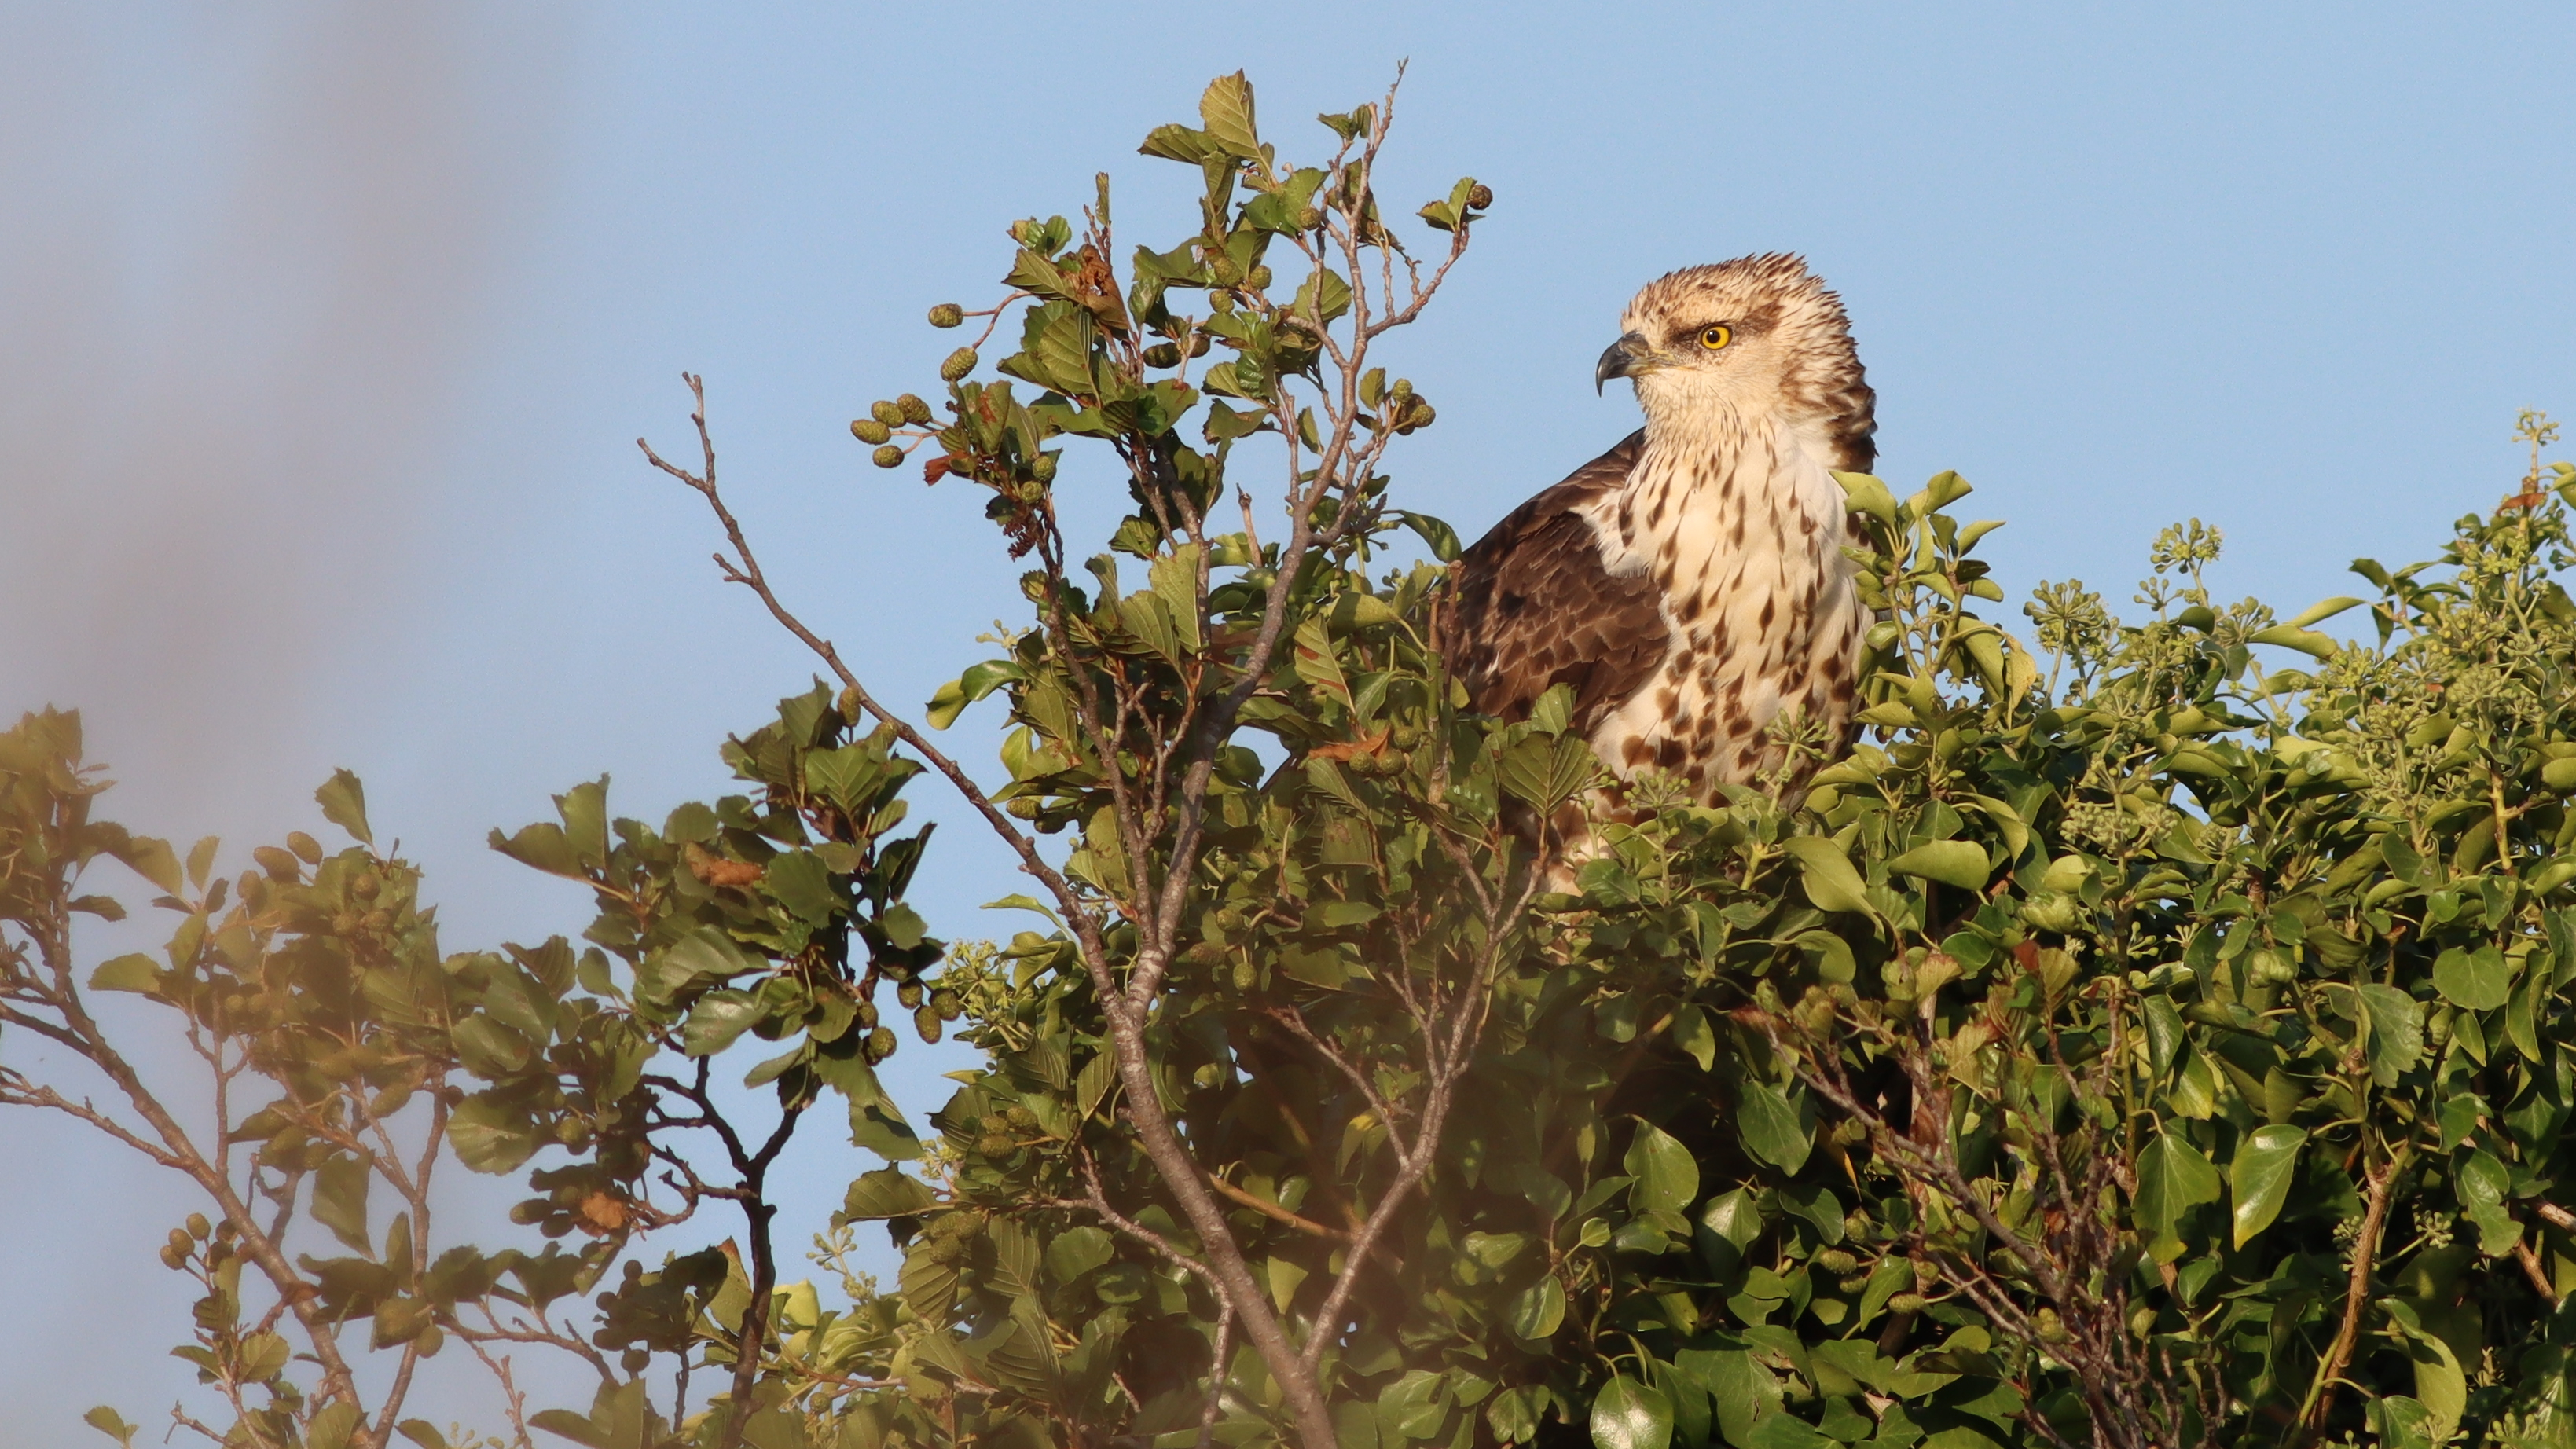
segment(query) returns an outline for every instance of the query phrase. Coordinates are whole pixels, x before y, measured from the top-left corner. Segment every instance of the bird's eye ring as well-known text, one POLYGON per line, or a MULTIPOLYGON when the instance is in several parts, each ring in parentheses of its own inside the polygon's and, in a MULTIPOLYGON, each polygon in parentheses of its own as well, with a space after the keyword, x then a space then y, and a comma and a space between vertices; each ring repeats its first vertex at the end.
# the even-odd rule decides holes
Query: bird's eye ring
POLYGON ((1703 348, 1713 351, 1722 349, 1728 346, 1732 339, 1732 331, 1727 325, 1719 324, 1704 328, 1698 335, 1698 341, 1703 348))

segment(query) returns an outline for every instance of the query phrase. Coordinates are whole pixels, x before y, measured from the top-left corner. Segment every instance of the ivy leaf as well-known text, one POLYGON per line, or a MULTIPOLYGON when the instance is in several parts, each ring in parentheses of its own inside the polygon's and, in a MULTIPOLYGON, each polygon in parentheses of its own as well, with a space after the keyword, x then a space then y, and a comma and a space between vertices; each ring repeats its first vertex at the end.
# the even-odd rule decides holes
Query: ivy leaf
POLYGON ((1695 1004, 1685 1004, 1675 1011, 1670 1029, 1672 1042, 1693 1059, 1703 1072, 1712 1070, 1717 1046, 1716 1035, 1704 1010, 1695 1004))
POLYGON ((1697 1164, 1688 1148, 1655 1125, 1641 1120, 1622 1162, 1627 1173, 1636 1180, 1631 1190, 1632 1202, 1639 1212, 1662 1210, 1680 1212, 1698 1197, 1700 1176, 1697 1164))
MULTIPOLYGON (((1757 1422, 1740 1442, 1746 1449, 1842 1449, 1840 1441, 1824 1434, 1804 1421, 1786 1413, 1774 1413, 1757 1422)), ((1980 1444, 1990 1444, 1972 1430, 1952 1429, 1937 1437, 1947 1440, 1953 1435, 1966 1434, 1980 1444)), ((1971 1449, 1966 1441, 1941 1444, 1940 1449, 1971 1449)))
POLYGON ((2472 1152, 2457 1165, 2452 1189, 2459 1204, 2479 1230, 2481 1252, 2491 1258, 2511 1251, 2521 1235, 2521 1226, 2504 1206, 2511 1189, 2510 1173, 2499 1160, 2483 1149, 2472 1152))
POLYGON ((2411 1427, 2422 1433, 2421 1441, 2431 1446, 2449 1441, 2467 1404, 2468 1378, 2449 1343, 2423 1324, 2414 1306, 2399 1298, 2381 1300, 2389 1319, 2403 1336, 2414 1371, 2416 1393, 2412 1398, 2429 1422, 2421 1425, 2394 1425, 2402 1432, 2411 1427))
POLYGON ((2221 1186, 2217 1171, 2199 1150, 2172 1130, 2159 1133, 2142 1151, 2137 1171, 2138 1186, 2134 1207, 2139 1226, 2150 1234, 2149 1252, 2159 1264, 2180 1258, 2187 1245, 2179 1234, 2180 1222, 2193 1207, 2218 1200, 2221 1186))
POLYGON ((1961 840, 1929 842, 1897 856, 1887 863, 1891 872, 1933 880, 1967 890, 1982 890, 1991 872, 1991 865, 1984 849, 1973 842, 1961 840))
POLYGON ((2232 1200, 2233 1246, 2241 1249, 2276 1219, 2286 1200, 2297 1158, 2306 1136, 2302 1128, 2277 1124, 2258 1128, 2238 1150, 2229 1168, 2229 1183, 2232 1200))
POLYGON ((1860 876, 1840 847, 1827 837, 1797 836, 1782 842, 1783 847, 1796 861, 1801 871, 1802 885, 1809 900, 1822 910, 1868 914, 1872 911, 1860 876))
POLYGON ((1595 1397, 1589 1421, 1592 1440, 1597 1449, 1668 1449, 1672 1436, 1674 1414, 1670 1402, 1659 1389, 1623 1374, 1612 1378, 1595 1397))
POLYGON ((2472 951, 2454 947, 2441 952, 2433 968, 2433 981, 2438 992, 2451 1003, 2466 1010, 2489 1011, 2506 1004, 2510 996, 2511 973, 2501 953, 2491 945, 2482 945, 2472 951))
POLYGON ((1524 1340, 1537 1341, 1550 1338, 1562 1323, 1566 1307, 1565 1293, 1558 1279, 1552 1273, 1532 1284, 1515 1298, 1506 1316, 1507 1326, 1514 1335, 1524 1340))
POLYGON ((1455 529, 1441 519, 1425 514, 1400 510, 1389 510, 1385 516, 1416 532, 1438 562, 1448 563, 1457 559, 1462 551, 1461 541, 1455 529))
POLYGON ((2357 999, 2369 1033, 2368 1052, 2376 1084, 2383 1088, 2394 1087, 2402 1075, 2420 1061, 2425 1053, 2420 1004, 2403 989, 2377 983, 2350 989, 2357 999))
POLYGON ((1803 1166, 1812 1149, 1812 1138, 1798 1108, 1777 1089, 1762 1081, 1747 1082, 1740 1102, 1739 1123, 1745 1148, 1755 1157, 1793 1174, 1803 1166))

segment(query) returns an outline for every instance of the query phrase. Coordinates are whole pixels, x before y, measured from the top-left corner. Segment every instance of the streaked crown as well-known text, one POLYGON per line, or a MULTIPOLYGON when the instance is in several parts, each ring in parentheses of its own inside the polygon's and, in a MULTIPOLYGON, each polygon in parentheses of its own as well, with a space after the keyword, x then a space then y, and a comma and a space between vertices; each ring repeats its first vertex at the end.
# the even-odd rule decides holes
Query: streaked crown
POLYGON ((1674 271, 1646 285, 1626 307, 1622 330, 1643 341, 1642 355, 1630 373, 1650 419, 1717 402, 1749 415, 1775 411, 1799 430, 1824 438, 1837 455, 1833 466, 1863 472, 1874 464, 1874 404, 1840 299, 1796 255, 1769 253, 1674 271))

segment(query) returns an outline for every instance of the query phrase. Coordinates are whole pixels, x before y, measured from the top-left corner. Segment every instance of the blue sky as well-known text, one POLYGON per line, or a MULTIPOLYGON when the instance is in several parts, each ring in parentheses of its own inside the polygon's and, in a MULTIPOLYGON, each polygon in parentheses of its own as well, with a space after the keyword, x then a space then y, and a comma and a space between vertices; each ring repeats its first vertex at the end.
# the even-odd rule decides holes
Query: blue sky
MULTIPOLYGON (((1953 467, 1980 486, 1964 512, 2012 521, 1985 548, 2011 591, 2075 574, 2123 604, 2157 528, 2196 515, 2227 532, 2216 586, 2293 609, 2347 588, 2351 557, 2427 557, 2452 518, 2510 491, 2517 407, 2576 412, 2576 196, 2563 75, 2576 23, 2562 7, 1299 6, 1294 12, 1171 6, 17 6, 0 7, 0 711, 79 704, 120 780, 108 812, 155 833, 251 842, 313 823, 308 791, 340 764, 366 777, 379 830, 427 865, 455 947, 579 929, 584 902, 483 850, 484 830, 544 816, 550 791, 609 771, 614 806, 648 817, 725 787, 713 747, 804 682, 811 666, 712 573, 709 521, 632 447, 686 445, 683 368, 706 374, 728 490, 782 588, 894 700, 922 700, 1023 607, 971 494, 872 469, 845 427, 874 398, 924 386, 956 337, 921 325, 930 303, 994 298, 1012 218, 1076 210, 1108 169, 1125 239, 1169 246, 1190 226, 1182 170, 1133 154, 1152 124, 1188 117, 1208 76, 1247 67, 1283 151, 1320 150, 1312 114, 1373 98, 1409 59, 1383 195, 1425 200, 1472 172, 1498 197, 1451 289, 1396 350, 1441 417, 1394 456, 1399 496, 1470 534, 1634 426, 1634 401, 1588 384, 1626 296, 1662 270, 1762 250, 1800 250, 1845 296, 1880 405, 1883 475, 1904 488, 1953 467)), ((0 1118, 0 1237, 65 1246, 0 1262, 0 1395, 18 1443, 80 1443, 77 1411, 106 1397, 142 1420, 185 1389, 184 1367, 152 1368, 186 1301, 149 1253, 184 1207, 143 1168, 50 1125, 0 1118)), ((974 906, 1018 888, 999 853, 927 787, 918 804, 946 820, 920 902, 950 936, 1010 929, 974 906)), ((853 1165, 826 1137, 798 1162, 798 1199, 818 1218, 853 1165)), ((914 1050, 906 1091, 935 1103, 944 1059, 914 1050)), ((991 736, 970 715, 957 747, 988 758, 991 736)))

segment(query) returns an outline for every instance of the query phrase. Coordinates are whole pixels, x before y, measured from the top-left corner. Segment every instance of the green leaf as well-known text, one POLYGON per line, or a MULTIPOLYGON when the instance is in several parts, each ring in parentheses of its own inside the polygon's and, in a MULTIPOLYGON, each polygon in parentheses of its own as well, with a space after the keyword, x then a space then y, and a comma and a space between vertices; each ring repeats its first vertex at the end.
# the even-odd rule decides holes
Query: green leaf
POLYGON ((118 1441, 128 1449, 132 1449, 133 1438, 140 1428, 124 1421, 118 1413, 109 1406, 101 1405, 86 1411, 82 1417, 83 1422, 118 1441))
POLYGON ((2455 947, 2442 951, 2433 968, 2433 981, 2440 994, 2456 1006, 2473 1011, 2488 1011, 2505 1005, 2510 997, 2511 973, 2501 953, 2491 945, 2484 945, 2470 951, 2455 947))
POLYGON ((1653 1124, 1640 1120, 1634 1138, 1622 1161, 1626 1172, 1636 1180, 1631 1190, 1632 1202, 1639 1212, 1658 1210, 1682 1211, 1699 1196, 1699 1173, 1697 1163, 1688 1148, 1653 1124))
POLYGON ((841 1216, 850 1220, 869 1220, 918 1215, 937 1205, 937 1199, 927 1186, 898 1167, 890 1165, 861 1175, 850 1183, 841 1216))
POLYGON ((358 777, 347 769, 336 769, 329 780, 316 791, 315 797, 326 819, 337 825, 362 844, 372 847, 373 839, 366 815, 363 787, 358 777))
POLYGON ((2134 1207, 2138 1225, 2150 1235, 2149 1252, 2158 1263, 2175 1261, 2187 1248, 2178 1230, 2184 1217, 2194 1206, 2219 1200, 2220 1182, 2217 1171, 2198 1149, 2169 1129, 2152 1138, 2140 1156, 2137 1171, 2138 1187, 2134 1207))
POLYGON ((344 1399, 329 1404, 314 1413, 307 1427, 305 1442, 306 1449, 344 1449, 358 1425, 360 1417, 360 1407, 344 1399))
POLYGON ((1204 648, 1201 629, 1203 606, 1198 591, 1198 566, 1202 545, 1192 543, 1181 546, 1173 555, 1156 559, 1148 568, 1150 587, 1162 603, 1183 649, 1194 654, 1204 648))
POLYGON ((1237 159, 1258 160, 1262 152, 1257 136, 1253 90, 1243 70, 1212 80, 1201 97, 1200 112, 1208 137, 1237 159))
POLYGON ((1685 1004, 1675 1011, 1670 1029, 1673 1043, 1691 1057, 1703 1072, 1713 1070, 1717 1039, 1706 1013, 1696 1004, 1685 1004))
POLYGON ((861 1103, 853 1099, 850 1114, 853 1145, 875 1153, 891 1162, 918 1160, 922 1154, 918 1136, 891 1102, 861 1103))
POLYGON ((1927 879, 1969 890, 1981 890, 1987 882, 1991 869, 1985 850, 1974 842, 1962 840, 1945 840, 1928 843, 1903 853, 1888 862, 1888 869, 1893 872, 1927 879))
POLYGON ((1391 509, 1385 516, 1415 532, 1430 550, 1435 559, 1443 563, 1454 562, 1462 552, 1461 540, 1453 527, 1432 515, 1391 509))
POLYGON ((1812 1150, 1812 1138, 1798 1108, 1776 1088, 1762 1081, 1749 1081, 1743 1090, 1738 1123, 1747 1152, 1792 1174, 1801 1168, 1812 1150))
POLYGON ((695 987, 725 980, 763 968, 766 962, 748 952, 720 928, 703 925, 678 938, 662 952, 647 958, 645 968, 638 973, 642 996, 657 1002, 667 1002, 695 987))
POLYGON ((1590 1416, 1590 1432, 1595 1449, 1668 1449, 1672 1436, 1674 1412, 1668 1398, 1657 1388, 1623 1374, 1612 1378, 1595 1397, 1590 1416))
POLYGON ((982 905, 981 910, 1024 910, 1036 913, 1061 929, 1062 923, 1060 919, 1050 907, 1028 895, 1016 893, 982 905))
POLYGON ((366 1157, 343 1155, 326 1160, 316 1172, 310 1215, 353 1250, 372 1257, 374 1252, 368 1229, 367 1199, 372 1173, 366 1157))
POLYGON ((1869 474, 1835 471, 1832 476, 1845 492, 1848 511, 1863 513, 1879 520, 1892 530, 1897 524, 1897 506, 1895 500, 1883 481, 1869 474))
POLYGON ((481 1093, 470 1096, 451 1113, 446 1130, 450 1147, 469 1170, 491 1175, 513 1171, 535 1152, 536 1140, 522 1112, 481 1093))
POLYGON ((98 991, 115 991, 151 994, 157 990, 157 965, 151 957, 135 952, 111 958, 94 969, 88 981, 90 989, 98 991))
MULTIPOLYGON (((1486 1410, 1487 1421, 1497 1438, 1504 1443, 1524 1443, 1535 1439, 1540 1427, 1540 1411, 1545 1402, 1545 1390, 1535 1385, 1525 1385, 1505 1390, 1496 1395, 1486 1410)), ((1352 1441, 1346 1434, 1342 1442, 1349 1445, 1352 1441)))
POLYGON ((1786 1413, 1774 1413, 1756 1422, 1739 1443, 1746 1449, 1842 1449, 1840 1442, 1820 1432, 1806 1422, 1786 1413))
POLYGON ((913 950, 927 937, 927 925, 912 907, 901 901, 887 907, 879 916, 877 923, 892 944, 903 950, 913 950))
POLYGON ((691 1057, 709 1056, 725 1049, 766 1014, 759 997, 751 992, 728 988, 709 992, 694 1003, 682 1031, 682 1050, 691 1057))
POLYGON ((2448 1436, 2437 1432, 2434 1416, 2426 1404, 2413 1396, 2389 1394, 2369 1402, 2368 1413, 2379 1449, 2437 1449, 2448 1436))
POLYGON ((2401 880, 2418 883, 2428 883, 2425 874, 2425 863, 2402 831, 2392 829, 2378 836, 2383 859, 2393 873, 2401 880))
POLYGON ((2369 1035, 2368 1051, 2376 1084, 2383 1088, 2394 1087, 2402 1075, 2420 1061, 2424 1053, 2422 1013, 2415 999, 2399 987, 2374 984, 2350 989, 2357 998, 2369 1035))
POLYGON ((1293 638, 1293 661, 1296 674, 1317 692, 1337 700, 1347 709, 1352 705, 1352 696, 1346 679, 1335 657, 1325 619, 1310 618, 1299 626, 1293 638))
POLYGON ((1195 165, 1201 164, 1222 153, 1207 133, 1174 123, 1156 127, 1139 147, 1139 153, 1146 156, 1173 160, 1195 165))
POLYGON ((2367 601, 2349 596, 2338 596, 2321 601, 2285 622, 2290 628, 2305 629, 2352 608, 2360 606, 2367 601))
MULTIPOLYGON (((530 1415, 528 1421, 532 1426, 571 1440, 587 1449, 610 1449, 610 1442, 603 1430, 593 1425, 588 1418, 565 1409, 546 1409, 530 1415)), ((622 1444, 615 1449, 627 1449, 622 1444)))
POLYGON ((2389 1319, 2404 1336, 2414 1370, 2416 1393, 2414 1399, 2426 1413, 2430 1423, 2422 1426, 2427 1445, 2448 1442, 2465 1409, 2468 1389, 2467 1377, 2448 1341, 2422 1323, 2415 1307, 2402 1299, 2392 1298, 2380 1302, 2389 1319))
POLYGON ((2329 636, 2290 624, 2278 624, 2246 636, 2249 643, 2282 647, 2306 654, 2321 660, 2332 658, 2341 646, 2329 636))
POLYGON ((1552 1274, 1541 1278, 1517 1295, 1506 1316, 1507 1325, 1513 1334, 1525 1340, 1544 1340, 1552 1336, 1562 1323, 1566 1308, 1566 1300, 1561 1282, 1552 1274))
POLYGON ((1069 1286, 1095 1269, 1109 1262, 1115 1255, 1115 1243, 1104 1230, 1090 1226, 1077 1226, 1055 1234, 1046 1247, 1045 1260, 1048 1271, 1058 1284, 1069 1286))
POLYGON ((1577 738, 1534 734, 1509 749, 1497 764, 1495 778, 1507 793, 1529 804, 1544 817, 1588 787, 1600 772, 1598 757, 1586 742, 1577 738))
POLYGON ((2275 1124, 2257 1128, 2238 1150, 2228 1169, 2232 1202, 2233 1246, 2241 1249, 2275 1220, 2285 1202, 2306 1132, 2295 1126, 2275 1124))
POLYGON ((1822 910, 1869 914, 1871 910, 1861 878, 1844 852, 1831 839, 1815 836, 1797 836, 1780 843, 1799 865, 1804 890, 1810 901, 1822 910))
POLYGON ((2481 1253, 2493 1257, 2511 1252, 2521 1233, 2521 1226, 2504 1206, 2511 1189, 2510 1173, 2498 1159, 2482 1149, 2473 1152, 2457 1164, 2453 1192, 2463 1210, 2479 1229, 2481 1253))

